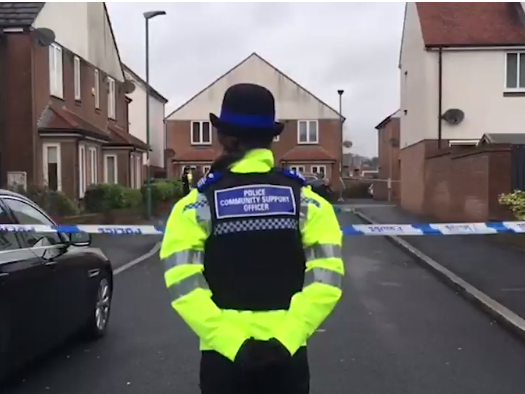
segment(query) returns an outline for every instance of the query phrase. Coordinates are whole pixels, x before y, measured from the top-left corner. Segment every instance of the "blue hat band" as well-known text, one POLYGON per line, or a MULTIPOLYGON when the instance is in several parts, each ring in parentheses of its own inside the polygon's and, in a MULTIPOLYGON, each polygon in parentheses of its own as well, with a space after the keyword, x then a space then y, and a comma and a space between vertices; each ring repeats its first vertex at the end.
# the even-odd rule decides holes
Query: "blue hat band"
POLYGON ((264 128, 272 128, 275 124, 275 115, 261 115, 241 114, 237 114, 223 110, 221 111, 220 120, 225 122, 239 126, 249 127, 264 128))

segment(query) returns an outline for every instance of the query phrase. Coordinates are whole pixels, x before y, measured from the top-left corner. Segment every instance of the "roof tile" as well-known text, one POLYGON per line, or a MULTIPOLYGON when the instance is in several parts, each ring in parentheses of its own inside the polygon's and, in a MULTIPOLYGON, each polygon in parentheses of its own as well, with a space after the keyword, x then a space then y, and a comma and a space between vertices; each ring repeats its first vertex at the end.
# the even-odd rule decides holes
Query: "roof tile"
POLYGON ((296 146, 287 152, 281 159, 283 161, 332 161, 336 160, 328 151, 323 148, 319 146, 296 146))
POLYGON ((172 160, 177 162, 186 161, 209 161, 209 162, 213 161, 221 154, 212 148, 199 149, 197 148, 189 148, 179 154, 176 154, 172 160))
POLYGON ((45 4, 45 2, 0 2, 0 27, 15 27, 30 26, 34 21, 45 4))
POLYGON ((416 4, 421 25, 425 46, 482 45, 525 45, 525 28, 522 22, 523 10, 520 3, 498 2, 417 2, 416 4))

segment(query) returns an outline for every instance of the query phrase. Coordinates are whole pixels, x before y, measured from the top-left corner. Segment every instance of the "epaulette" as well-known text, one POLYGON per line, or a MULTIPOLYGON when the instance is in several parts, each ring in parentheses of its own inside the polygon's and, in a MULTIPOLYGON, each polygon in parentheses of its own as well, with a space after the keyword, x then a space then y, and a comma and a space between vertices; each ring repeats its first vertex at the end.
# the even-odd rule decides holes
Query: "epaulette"
POLYGON ((282 174, 288 177, 296 180, 300 182, 302 186, 305 186, 307 183, 306 179, 298 172, 293 170, 287 169, 281 169, 282 174))
POLYGON ((202 192, 212 184, 218 181, 223 176, 219 173, 215 172, 209 172, 209 173, 198 181, 197 186, 197 191, 202 192))

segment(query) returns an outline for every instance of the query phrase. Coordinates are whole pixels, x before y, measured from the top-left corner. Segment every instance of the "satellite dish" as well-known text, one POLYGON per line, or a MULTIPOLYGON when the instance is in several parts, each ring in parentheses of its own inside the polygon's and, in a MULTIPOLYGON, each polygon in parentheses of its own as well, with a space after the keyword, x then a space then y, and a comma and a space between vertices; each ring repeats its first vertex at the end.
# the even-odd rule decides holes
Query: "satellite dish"
POLYGON ((55 42, 56 37, 54 31, 50 29, 46 28, 37 28, 32 31, 33 36, 41 46, 46 47, 50 45, 54 42, 55 42))
POLYGON ((389 140, 391 147, 398 148, 399 146, 399 142, 396 138, 392 138, 389 140))
POLYGON ((458 109, 448 109, 442 116, 441 118, 451 125, 457 125, 461 123, 464 119, 465 114, 462 110, 458 109))
POLYGON ((350 149, 353 145, 354 144, 350 141, 348 140, 344 140, 346 141, 343 141, 343 147, 346 147, 344 148, 350 149))
POLYGON ((174 157, 175 155, 175 151, 173 149, 169 148, 168 147, 165 151, 165 155, 169 158, 174 157))
POLYGON ((126 80, 123 84, 123 88, 125 93, 128 94, 133 93, 136 87, 132 80, 126 80))

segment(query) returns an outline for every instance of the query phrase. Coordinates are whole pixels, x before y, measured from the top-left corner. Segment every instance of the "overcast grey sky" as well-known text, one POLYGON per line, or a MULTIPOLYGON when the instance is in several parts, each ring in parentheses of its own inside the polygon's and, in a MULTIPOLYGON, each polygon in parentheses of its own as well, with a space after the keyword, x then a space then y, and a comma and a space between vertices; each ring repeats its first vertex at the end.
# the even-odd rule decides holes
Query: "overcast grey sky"
POLYGON ((166 115, 254 51, 334 108, 338 108, 337 89, 344 89, 343 114, 347 119, 345 133, 354 145, 350 151, 367 156, 377 155, 377 138, 374 126, 399 107, 399 73, 397 68, 405 3, 150 3, 107 3, 122 59, 129 66, 144 77, 144 23, 142 12, 152 10, 165 10, 167 15, 150 21, 150 76, 152 86, 170 100, 166 110, 166 115))

